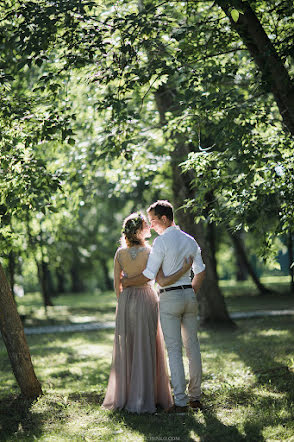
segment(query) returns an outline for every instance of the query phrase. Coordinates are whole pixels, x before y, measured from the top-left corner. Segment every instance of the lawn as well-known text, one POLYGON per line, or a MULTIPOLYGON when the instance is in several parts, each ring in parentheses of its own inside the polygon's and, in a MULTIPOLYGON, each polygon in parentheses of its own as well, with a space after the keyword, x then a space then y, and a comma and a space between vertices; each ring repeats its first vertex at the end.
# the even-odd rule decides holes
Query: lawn
MULTIPOLYGON (((202 329, 199 334, 203 360, 203 386, 205 410, 197 413, 189 412, 186 416, 166 415, 160 410, 156 415, 135 415, 125 412, 111 412, 100 409, 107 384, 112 352, 113 330, 41 335, 31 335, 27 337, 36 373, 42 384, 44 395, 36 401, 30 402, 22 399, 11 371, 5 347, 0 338, 0 440, 15 441, 31 441, 35 440, 52 441, 149 441, 153 440, 196 441, 294 441, 294 329, 293 316, 237 320, 237 329, 233 331, 202 329)), ((34 311, 33 296, 23 299, 22 311, 28 316, 30 310, 34 315, 33 324, 45 322, 82 322, 86 320, 113 320, 115 305, 112 293, 101 294, 56 298, 56 307, 51 309, 51 317, 46 317, 39 304, 34 311)), ((251 310, 264 307, 264 303, 277 309, 294 307, 292 296, 285 294, 266 295, 267 301, 251 293, 244 292, 228 287, 224 290, 230 311, 251 310)))
MULTIPOLYGON (((28 327, 32 326, 74 324, 76 323, 113 321, 115 316, 116 302, 116 298, 113 292, 102 292, 98 290, 91 293, 73 294, 67 294, 53 298, 54 307, 48 307, 46 312, 44 309, 40 293, 27 293, 22 298, 16 297, 19 313, 25 317, 25 326, 28 327)), ((250 281, 241 282, 237 283, 233 281, 221 281, 220 285, 224 294, 229 313, 238 311, 294 309, 294 296, 289 295, 289 278, 285 277, 271 278, 264 278, 263 283, 272 290, 272 293, 264 295, 258 295, 254 284, 250 281)))

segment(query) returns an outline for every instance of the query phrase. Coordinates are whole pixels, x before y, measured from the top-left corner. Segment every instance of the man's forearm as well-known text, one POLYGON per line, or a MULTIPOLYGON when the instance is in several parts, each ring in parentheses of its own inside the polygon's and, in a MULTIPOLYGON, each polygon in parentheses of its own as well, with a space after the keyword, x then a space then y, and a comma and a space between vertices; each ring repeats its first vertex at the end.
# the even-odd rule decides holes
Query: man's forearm
POLYGON ((147 282, 151 280, 149 279, 142 274, 136 276, 128 278, 124 277, 122 280, 122 285, 124 288, 132 286, 138 286, 143 285, 147 282))
POLYGON ((195 275, 192 281, 192 287, 195 293, 199 290, 205 277, 205 270, 195 275))

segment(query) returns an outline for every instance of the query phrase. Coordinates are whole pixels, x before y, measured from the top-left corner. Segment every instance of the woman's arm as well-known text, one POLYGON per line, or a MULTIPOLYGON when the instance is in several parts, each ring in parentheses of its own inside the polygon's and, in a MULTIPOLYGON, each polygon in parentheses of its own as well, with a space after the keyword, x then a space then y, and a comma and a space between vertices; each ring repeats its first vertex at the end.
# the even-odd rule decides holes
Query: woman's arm
POLYGON ((188 271, 191 267, 193 262, 193 257, 188 257, 190 258, 185 258, 184 263, 181 269, 171 275, 167 276, 165 276, 162 270, 162 267, 160 267, 159 271, 156 277, 156 282, 162 287, 172 284, 175 282, 188 271))
POLYGON ((114 260, 114 289, 116 294, 117 300, 122 290, 121 280, 122 270, 122 269, 117 257, 118 253, 118 251, 115 255, 114 260))

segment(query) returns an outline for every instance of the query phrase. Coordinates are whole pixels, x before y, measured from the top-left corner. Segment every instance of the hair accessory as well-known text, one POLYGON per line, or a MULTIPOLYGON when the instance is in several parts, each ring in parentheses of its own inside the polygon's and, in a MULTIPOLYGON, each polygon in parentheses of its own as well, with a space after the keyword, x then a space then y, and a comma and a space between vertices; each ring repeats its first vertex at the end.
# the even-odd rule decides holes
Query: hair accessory
POLYGON ((142 215, 140 214, 138 214, 138 215, 132 218, 127 219, 127 220, 125 223, 125 225, 122 230, 122 233, 126 235, 134 234, 142 225, 142 223, 144 219, 142 215))

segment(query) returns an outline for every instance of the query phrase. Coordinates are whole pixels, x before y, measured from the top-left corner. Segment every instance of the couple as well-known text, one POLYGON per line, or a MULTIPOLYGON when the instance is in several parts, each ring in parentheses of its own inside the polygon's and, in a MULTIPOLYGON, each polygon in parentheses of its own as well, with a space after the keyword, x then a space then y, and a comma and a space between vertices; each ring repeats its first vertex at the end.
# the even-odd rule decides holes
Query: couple
POLYGON ((201 389, 201 358, 197 332, 196 316, 197 312, 196 293, 200 287, 205 275, 205 266, 202 261, 200 248, 194 239, 176 227, 173 218, 173 206, 167 201, 157 201, 147 209, 150 225, 159 235, 154 242, 151 249, 144 240, 150 236, 150 228, 142 214, 132 214, 124 221, 122 241, 122 247, 117 250, 114 261, 114 286, 118 300, 116 316, 116 324, 112 364, 106 395, 102 407, 109 409, 125 409, 131 412, 142 413, 155 413, 157 404, 170 413, 187 412, 187 402, 194 409, 202 408, 200 401, 201 389), (189 362, 190 381, 188 390, 189 397, 185 394, 186 385, 182 354, 182 338, 189 362), (165 360, 162 330, 167 348, 174 396, 173 402, 165 360), (156 280, 160 286, 160 303, 151 281, 156 280), (191 285, 190 272, 192 258, 194 277, 191 285), (161 327, 159 322, 159 303, 161 327))

